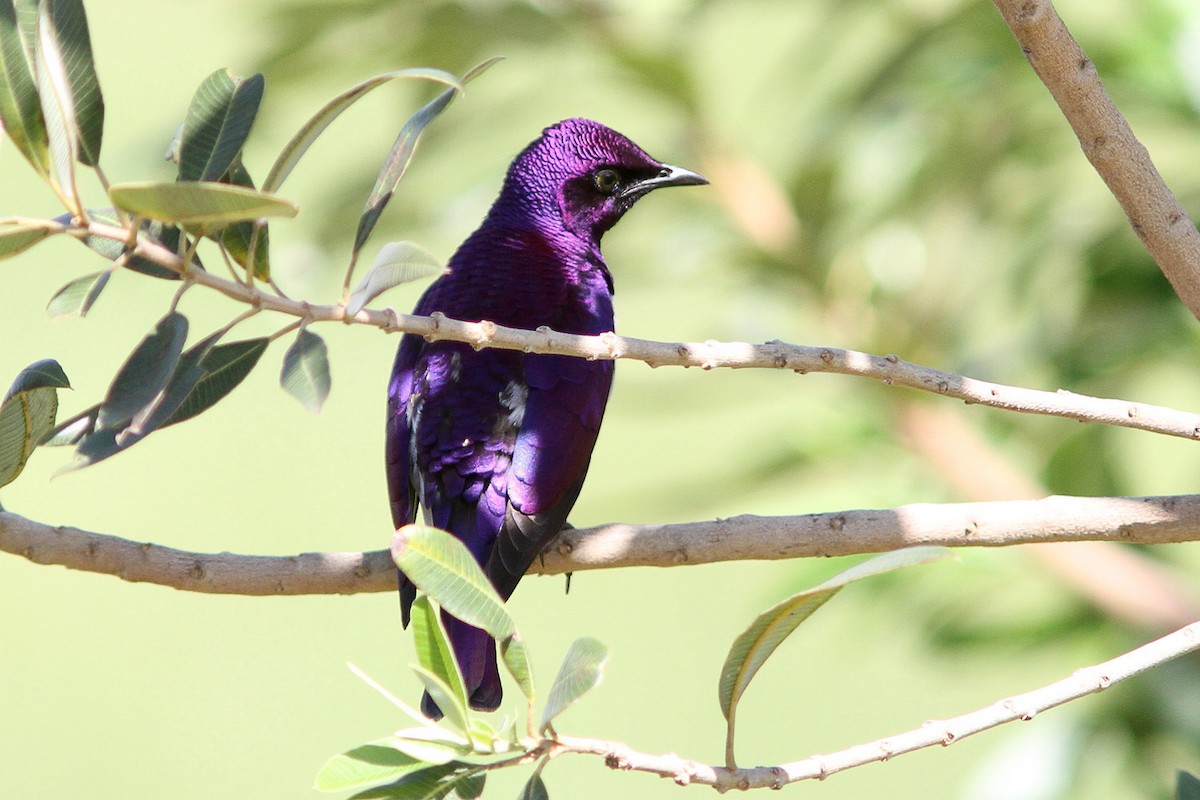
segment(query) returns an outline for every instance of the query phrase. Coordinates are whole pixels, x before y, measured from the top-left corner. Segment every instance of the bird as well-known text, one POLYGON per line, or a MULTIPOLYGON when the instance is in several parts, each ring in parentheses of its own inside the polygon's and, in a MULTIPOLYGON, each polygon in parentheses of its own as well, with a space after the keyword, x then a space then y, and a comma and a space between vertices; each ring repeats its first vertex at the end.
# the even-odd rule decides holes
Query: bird
MULTIPOLYGON (((584 482, 612 384, 614 361, 496 349, 475 349, 468 344, 405 334, 399 344, 387 392, 386 475, 395 529, 414 522, 419 505, 426 524, 447 531, 462 541, 506 602, 533 561, 564 526, 584 482)), ((570 334, 597 335, 614 330, 613 279, 599 248, 602 236, 643 196, 658 188, 709 183, 701 174, 657 161, 625 136, 595 121, 573 117, 552 125, 515 157, 485 219, 448 260, 447 269, 421 296, 412 313, 426 316, 438 311, 450 318, 532 330, 543 326, 570 334)), ((496 710, 503 699, 494 641, 487 633, 443 612, 442 618, 473 709, 496 710)), ((399 578, 402 625, 408 627, 417 588, 401 571, 399 578)), ((422 699, 422 713, 437 720, 442 712, 426 692, 422 699)))

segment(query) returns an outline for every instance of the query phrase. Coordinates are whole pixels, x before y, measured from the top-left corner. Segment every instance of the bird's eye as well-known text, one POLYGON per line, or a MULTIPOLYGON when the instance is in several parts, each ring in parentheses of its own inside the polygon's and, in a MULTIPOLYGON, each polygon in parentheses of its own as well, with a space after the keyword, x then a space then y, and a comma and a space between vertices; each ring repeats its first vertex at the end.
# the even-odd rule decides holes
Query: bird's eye
POLYGON ((602 168, 594 171, 592 177, 594 187, 600 192, 604 194, 614 194, 619 187, 621 182, 619 173, 615 170, 610 168, 602 168))

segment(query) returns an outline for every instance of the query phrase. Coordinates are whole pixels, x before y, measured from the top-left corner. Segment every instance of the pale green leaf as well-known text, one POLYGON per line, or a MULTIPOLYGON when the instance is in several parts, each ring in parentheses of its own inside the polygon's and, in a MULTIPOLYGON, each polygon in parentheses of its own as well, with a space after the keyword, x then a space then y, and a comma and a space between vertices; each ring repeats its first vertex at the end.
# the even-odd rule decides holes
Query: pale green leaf
POLYGON ((387 798, 391 800, 431 800, 444 796, 449 792, 457 778, 455 774, 460 767, 457 763, 452 762, 444 765, 429 766, 402 776, 391 783, 365 790, 352 795, 350 800, 370 800, 387 798))
POLYGON ((365 94, 391 80, 398 78, 420 78, 442 83, 461 89, 461 85, 456 77, 442 70, 421 68, 413 68, 389 72, 369 78, 330 100, 309 119, 283 149, 273 165, 263 184, 264 191, 276 192, 314 142, 337 117, 365 94))
POLYGON ((514 632, 511 636, 499 642, 499 652, 503 663, 516 682, 518 687, 532 705, 535 701, 535 691, 532 672, 532 664, 526 647, 518 632, 514 632))
POLYGON ((54 233, 61 231, 61 226, 49 220, 41 220, 17 218, 0 219, 0 259, 7 258, 18 254, 40 242, 54 233))
POLYGON ((454 692, 446 682, 429 670, 419 665, 411 665, 414 671, 423 684, 426 691, 444 715, 444 723, 450 726, 456 731, 460 731, 465 735, 469 735, 470 727, 470 715, 466 704, 463 699, 454 692))
POLYGON ((498 594, 463 543, 446 532, 420 525, 406 525, 393 535, 391 553, 398 567, 419 589, 427 594, 451 615, 485 631, 501 642, 515 632, 515 626, 498 594))
POLYGON ((118 184, 110 187, 109 196, 114 205, 136 216, 174 223, 207 226, 210 230, 239 221, 270 217, 294 217, 298 212, 297 207, 290 202, 266 193, 227 184, 191 182, 165 183, 146 182, 118 184))
POLYGON ((35 363, 19 373, 0 405, 0 487, 11 483, 22 472, 32 452, 54 427, 58 406, 57 389, 70 387, 65 375, 58 362, 48 359, 35 363))
POLYGON ((390 781, 425 768, 427 764, 395 749, 388 738, 363 745, 329 759, 318 772, 314 787, 321 791, 338 792, 378 783, 390 781))
POLYGON ((62 60, 65 76, 65 89, 69 94, 75 128, 76 157, 82 164, 94 166, 98 163, 103 135, 104 105, 95 68, 86 14, 81 0, 42 0, 51 12, 41 21, 51 23, 51 32, 62 60))
POLYGON ((283 388, 309 410, 314 413, 319 412, 330 392, 331 386, 327 348, 321 337, 303 328, 284 356, 280 381, 283 388))
POLYGON ((411 609, 411 619, 416 652, 420 664, 445 682, 457 700, 459 705, 465 708, 469 702, 461 672, 449 643, 438 612, 434 609, 427 596, 421 595, 413 603, 411 609))
POLYGON ((49 3, 44 1, 38 4, 36 60, 34 72, 43 117, 48 134, 51 172, 49 177, 72 214, 82 216, 83 209, 78 197, 75 172, 75 162, 79 149, 79 131, 66 63, 55 32, 49 3))
POLYGON ((382 293, 401 284, 438 277, 446 271, 445 263, 414 242, 402 241, 386 243, 381 249, 371 269, 363 278, 348 299, 346 313, 353 316, 382 293))
POLYGON ((544 730, 554 718, 600 683, 608 656, 606 645, 594 638, 582 637, 572 643, 561 665, 557 676, 548 693, 539 728, 544 730))
POLYGON ((53 320, 70 316, 86 316, 111 276, 111 271, 105 270, 100 272, 88 274, 70 282, 58 290, 47 305, 47 313, 53 320))

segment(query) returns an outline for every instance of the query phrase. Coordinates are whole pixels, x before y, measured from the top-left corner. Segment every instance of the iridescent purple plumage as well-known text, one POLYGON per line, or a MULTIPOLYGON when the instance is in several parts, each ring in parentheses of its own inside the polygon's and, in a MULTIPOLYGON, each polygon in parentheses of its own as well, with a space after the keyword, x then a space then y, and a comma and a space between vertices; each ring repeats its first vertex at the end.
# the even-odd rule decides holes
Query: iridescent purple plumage
MULTIPOLYGON (((603 416, 613 376, 613 362, 491 349, 476 351, 467 344, 402 337, 389 387, 386 452, 389 491, 396 528, 413 521, 419 504, 429 524, 451 532, 465 543, 503 597, 507 600, 534 559, 563 526, 581 488, 603 416)), ((413 310, 420 315, 439 311, 451 318, 470 321, 487 320, 526 330, 544 326, 563 332, 594 335, 613 330, 612 279, 600 251, 600 238, 642 195, 657 187, 706 183, 698 174, 657 162, 621 134, 592 121, 571 118, 548 128, 513 161, 499 196, 481 225, 450 258, 449 271, 428 288, 413 310)), ((480 630, 444 615, 473 707, 489 710, 497 708, 502 696, 493 640, 480 630)), ((407 626, 416 588, 401 574, 402 621, 407 626)), ((427 694, 421 706, 428 715, 441 716, 427 694)))

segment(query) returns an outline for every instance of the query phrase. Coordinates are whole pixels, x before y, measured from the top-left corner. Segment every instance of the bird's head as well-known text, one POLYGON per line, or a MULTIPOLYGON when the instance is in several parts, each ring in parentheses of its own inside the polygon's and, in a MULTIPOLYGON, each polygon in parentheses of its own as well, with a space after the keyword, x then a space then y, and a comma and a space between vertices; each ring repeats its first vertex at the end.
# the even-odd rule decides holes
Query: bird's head
POLYGON ((520 154, 510 167, 503 194, 509 194, 522 206, 536 213, 558 215, 567 230, 597 242, 640 197, 659 187, 708 184, 704 177, 687 169, 658 162, 622 134, 591 120, 574 118, 562 121, 548 128, 520 154))

